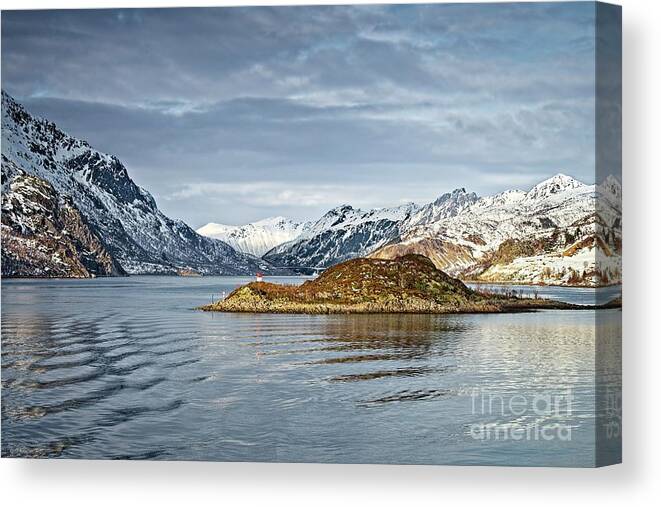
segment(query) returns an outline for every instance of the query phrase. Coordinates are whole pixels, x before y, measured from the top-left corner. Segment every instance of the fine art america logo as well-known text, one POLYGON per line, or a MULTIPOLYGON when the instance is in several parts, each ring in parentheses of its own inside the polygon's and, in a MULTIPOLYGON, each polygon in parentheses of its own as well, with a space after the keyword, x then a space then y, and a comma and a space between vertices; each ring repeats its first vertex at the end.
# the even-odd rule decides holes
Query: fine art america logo
POLYGON ((572 405, 574 398, 570 389, 558 394, 542 394, 526 396, 520 394, 510 395, 499 394, 475 388, 471 393, 472 413, 476 420, 482 415, 484 422, 477 422, 470 425, 470 434, 473 439, 480 440, 494 441, 501 440, 552 440, 571 441, 572 426, 562 422, 570 419, 572 414, 572 405))

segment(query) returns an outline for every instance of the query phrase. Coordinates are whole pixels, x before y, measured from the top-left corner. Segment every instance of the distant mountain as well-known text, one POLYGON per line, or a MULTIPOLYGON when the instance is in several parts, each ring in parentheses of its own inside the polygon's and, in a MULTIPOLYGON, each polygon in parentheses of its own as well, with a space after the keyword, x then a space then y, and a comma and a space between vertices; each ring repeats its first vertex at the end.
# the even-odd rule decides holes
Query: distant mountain
POLYGON ((227 243, 239 251, 251 254, 260 257, 273 248, 298 237, 303 233, 308 224, 291 221, 283 217, 273 217, 240 226, 226 225, 211 222, 200 228, 196 232, 204 236, 221 240, 227 243))
POLYGON ((171 274, 191 271, 206 274, 250 274, 258 270, 269 273, 274 269, 265 261, 236 251, 226 243, 201 236, 181 221, 168 218, 158 208, 152 196, 133 182, 124 166, 116 157, 99 152, 84 141, 69 136, 50 121, 34 117, 3 91, 2 96, 2 183, 3 187, 2 250, 4 276, 85 276, 127 273, 158 273, 171 274), (76 231, 69 229, 76 222, 76 231))
POLYGON ((196 232, 182 222, 164 216, 149 193, 135 184, 122 163, 115 157, 97 151, 85 142, 67 135, 47 120, 35 118, 3 91, 2 96, 2 276, 54 276, 77 277, 148 273, 252 274, 256 271, 280 273, 303 267, 324 268, 357 257, 394 258, 408 254, 425 254, 438 268, 464 280, 594 286, 621 281, 621 183, 611 175, 596 185, 588 185, 561 173, 538 184, 528 191, 511 190, 482 198, 463 189, 454 190, 425 205, 408 204, 391 208, 361 210, 345 204, 329 211, 315 222, 297 223, 278 216, 243 226, 228 226, 210 223, 196 232))
POLYGON ((464 188, 460 188, 448 193, 443 194, 433 202, 423 206, 410 216, 402 226, 403 229, 409 229, 419 225, 423 225, 434 222, 457 215, 473 204, 478 200, 478 196, 474 193, 467 193, 464 188))
POLYGON ((339 206, 329 211, 317 221, 304 227, 301 235, 293 240, 275 247, 264 255, 264 259, 277 266, 306 267, 326 267, 352 258, 365 256, 382 246, 387 244, 398 237, 400 224, 411 216, 418 208, 415 204, 409 203, 402 206, 364 211, 348 205, 339 206))
POLYGON ((442 195, 431 203, 421 206, 410 204, 398 207, 364 211, 345 205, 332 209, 317 221, 305 225, 297 237, 273 248, 263 256, 277 266, 324 268, 355 257, 368 256, 391 259, 408 254, 422 254, 431 259, 438 268, 465 280, 593 286, 620 282, 621 276, 621 184, 611 175, 598 186, 585 184, 567 175, 558 174, 541 182, 528 191, 510 190, 492 196, 480 197, 461 188, 442 195))
POLYGON ((361 210, 345 204, 329 211, 317 221, 306 226, 299 237, 289 242, 276 247, 263 257, 276 265, 293 266, 326 267, 356 257, 365 256, 390 243, 396 242, 405 230, 421 225, 456 215, 468 207, 479 198, 473 193, 468 193, 463 189, 458 189, 452 192, 444 194, 433 202, 421 207, 411 203, 395 207, 369 210, 361 210))
POLYGON ((400 239, 373 252, 372 257, 388 259, 411 253, 426 255, 441 269, 464 280, 493 281, 571 285, 599 285, 619 282, 621 278, 621 186, 615 177, 609 177, 603 186, 587 185, 563 174, 559 174, 540 183, 527 192, 512 190, 488 197, 483 197, 453 216, 410 226, 403 225, 400 239))

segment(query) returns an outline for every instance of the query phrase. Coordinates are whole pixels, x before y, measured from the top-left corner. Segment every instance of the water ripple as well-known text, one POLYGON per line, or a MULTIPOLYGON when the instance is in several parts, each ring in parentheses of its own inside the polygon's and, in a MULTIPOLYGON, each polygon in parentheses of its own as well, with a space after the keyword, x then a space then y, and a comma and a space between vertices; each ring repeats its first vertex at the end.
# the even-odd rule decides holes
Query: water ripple
MULTIPOLYGON (((594 434, 594 312, 563 312, 562 326, 554 312, 508 315, 362 315, 240 315, 197 312, 190 309, 209 300, 209 294, 228 291, 245 280, 233 278, 132 277, 126 280, 94 280, 2 281, 2 456, 134 459, 186 459, 360 462, 472 462, 499 463, 511 459, 520 464, 564 464, 589 463, 594 434), (471 391, 485 388, 505 395, 555 393, 571 389, 576 399, 573 414, 562 419, 578 434, 571 447, 542 448, 538 445, 500 446, 491 453, 465 435, 476 416, 471 412, 471 391)), ((528 414, 508 423, 524 425, 535 419, 528 414)))

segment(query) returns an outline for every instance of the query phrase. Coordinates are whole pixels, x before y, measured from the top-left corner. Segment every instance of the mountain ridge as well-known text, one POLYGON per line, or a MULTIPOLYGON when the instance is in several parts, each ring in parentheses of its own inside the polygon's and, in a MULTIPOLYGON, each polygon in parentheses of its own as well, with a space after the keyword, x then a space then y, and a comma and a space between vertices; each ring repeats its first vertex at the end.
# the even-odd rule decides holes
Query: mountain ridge
POLYGON ((399 240, 370 254, 377 258, 392 258, 407 253, 416 253, 429 256, 439 268, 462 279, 475 281, 594 286, 619 283, 621 278, 621 190, 617 190, 617 181, 614 177, 609 180, 610 188, 586 184, 560 173, 537 184, 528 191, 510 190, 491 196, 483 197, 455 216, 405 230, 399 240))
POLYGON ((286 268, 312 267, 319 270, 356 257, 396 258, 410 253, 428 256, 438 268, 464 280, 592 286, 617 283, 621 280, 621 182, 612 174, 596 185, 589 185, 561 172, 540 182, 527 191, 513 189, 482 198, 462 187, 445 193, 424 206, 410 203, 392 207, 364 210, 345 204, 336 206, 314 221, 295 222, 282 217, 272 217, 242 226, 229 226, 212 222, 194 231, 183 222, 164 216, 149 192, 135 184, 119 158, 96 150, 87 142, 68 135, 51 122, 34 116, 2 90, 2 198, 3 276, 12 276, 12 268, 21 276, 28 276, 32 268, 37 276, 68 272, 73 276, 102 276, 122 274, 197 272, 203 274, 287 273, 286 268), (31 268, 19 260, 21 253, 32 253, 40 261, 31 268), (65 221, 77 234, 73 236, 59 235, 58 228, 66 230, 65 221), (54 232, 49 238, 39 233, 38 222, 54 232), (40 222, 30 220, 29 213, 39 217, 40 222))
POLYGON ((310 224, 298 238, 273 248, 264 255, 265 259, 277 266, 308 267, 327 267, 357 257, 363 257, 375 249, 388 243, 398 236, 400 223, 409 217, 418 208, 413 203, 387 208, 382 208, 364 211, 348 205, 341 205, 330 210, 315 222, 310 224))
POLYGON ((296 238, 305 230, 307 223, 291 221, 283 217, 270 217, 243 225, 228 225, 210 222, 196 230, 198 234, 223 241, 239 251, 251 254, 260 257, 273 248, 296 238))
MULTIPOLYGON (((48 183, 59 198, 68 200, 84 218, 88 226, 114 260, 129 274, 176 274, 182 271, 192 271, 204 274, 250 274, 256 271, 277 272, 268 262, 236 251, 224 242, 200 236, 183 222, 169 218, 161 212, 151 194, 134 183, 125 167, 117 157, 100 152, 85 141, 73 137, 60 130, 53 122, 32 115, 3 90, 2 95, 2 164, 3 204, 5 199, 5 190, 18 175, 17 170, 48 183)), ((15 229, 13 223, 3 222, 3 234, 8 237, 15 229)), ((106 275, 102 270, 88 275, 106 275)), ((45 246, 35 242, 34 249, 45 246)), ((3 276, 12 276, 12 272, 3 272, 3 276)))
POLYGON ((599 185, 589 185, 563 173, 558 173, 532 186, 528 191, 511 189, 489 196, 480 197, 462 187, 441 195, 429 204, 419 206, 414 204, 364 211, 345 204, 332 208, 315 222, 311 222, 299 236, 276 246, 263 256, 277 265, 322 268, 356 257, 395 258, 409 253, 428 256, 439 268, 463 279, 476 281, 596 286, 620 282, 621 276, 621 184, 612 174, 599 185))

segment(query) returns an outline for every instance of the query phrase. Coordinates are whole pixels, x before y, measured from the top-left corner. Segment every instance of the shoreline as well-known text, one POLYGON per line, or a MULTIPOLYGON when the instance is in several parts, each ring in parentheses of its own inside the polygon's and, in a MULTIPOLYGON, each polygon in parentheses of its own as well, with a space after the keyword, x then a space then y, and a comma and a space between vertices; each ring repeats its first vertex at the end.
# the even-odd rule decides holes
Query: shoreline
POLYGON ((270 297, 264 293, 263 288, 269 286, 268 282, 255 282, 237 289, 226 298, 213 303, 200 306, 194 309, 207 312, 236 313, 291 314, 319 315, 324 314, 497 314, 535 312, 541 310, 571 310, 588 311, 621 308, 622 304, 619 297, 600 305, 587 305, 542 298, 524 298, 495 295, 491 296, 477 295, 476 299, 443 303, 419 297, 409 297, 401 298, 391 297, 378 301, 348 302, 339 301, 335 302, 327 300, 310 301, 296 297, 296 285, 284 289, 292 295, 280 294, 276 297, 270 297))
POLYGON ((264 281, 251 282, 235 289, 225 299, 198 307, 204 311, 247 313, 316 314, 387 314, 396 313, 419 314, 504 313, 513 313, 548 309, 567 310, 589 310, 621 306, 621 296, 601 305, 590 305, 571 303, 548 298, 532 297, 522 297, 513 290, 499 294, 468 287, 463 281, 452 277, 437 268, 429 258, 420 255, 408 254, 391 260, 360 258, 346 261, 327 269, 318 276, 299 285, 287 285, 264 281))
MULTIPOLYGON (((217 274, 209 275, 205 274, 199 275, 183 275, 163 273, 140 273, 138 274, 114 275, 100 275, 92 277, 61 277, 39 276, 26 276, 4 275, 0 276, 0 280, 83 280, 106 279, 122 279, 136 277, 155 277, 159 276, 177 278, 193 278, 244 277, 254 278, 254 274, 227 274, 223 275, 217 274)), ((566 285, 509 281, 489 281, 461 280, 463 283, 481 286, 493 285, 512 286, 549 287, 554 288, 577 289, 602 289, 622 285, 622 282, 614 283, 603 285, 566 285)), ((266 274, 264 278, 293 278, 310 279, 312 275, 270 275, 266 274)))
POLYGON ((546 287, 550 287, 586 289, 594 289, 607 288, 622 285, 621 281, 617 283, 612 283, 601 285, 579 285, 581 284, 570 285, 554 284, 535 282, 500 281, 465 280, 461 280, 464 284, 481 285, 492 285, 515 286, 546 287))
POLYGON ((479 305, 454 308, 450 307, 408 308, 404 306, 400 307, 381 308, 368 305, 349 305, 328 303, 324 304, 303 304, 293 303, 262 306, 256 305, 224 305, 224 300, 212 304, 200 306, 194 309, 204 312, 270 314, 338 315, 347 315, 366 314, 373 315, 396 314, 427 314, 448 315, 471 314, 504 314, 527 313, 545 310, 566 310, 591 311, 621 308, 621 304, 613 301, 600 305, 580 305, 549 300, 541 300, 536 304, 522 304, 506 303, 502 305, 487 303, 483 305, 479 305))

